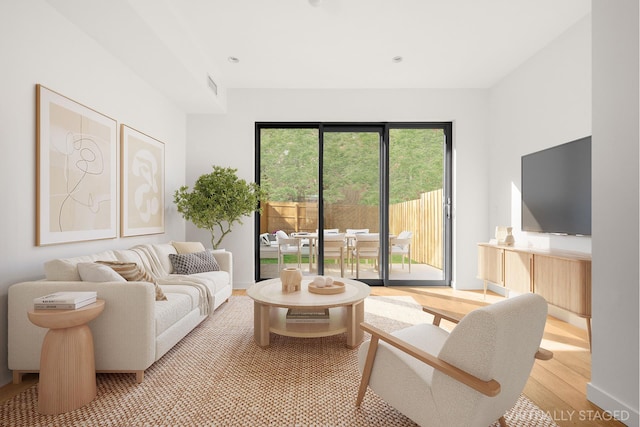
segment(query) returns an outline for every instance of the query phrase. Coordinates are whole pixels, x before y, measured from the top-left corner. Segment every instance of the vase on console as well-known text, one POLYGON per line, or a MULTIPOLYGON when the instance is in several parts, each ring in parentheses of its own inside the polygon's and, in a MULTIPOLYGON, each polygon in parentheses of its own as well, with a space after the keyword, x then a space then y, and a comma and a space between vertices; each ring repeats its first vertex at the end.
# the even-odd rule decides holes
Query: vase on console
POLYGON ((507 246, 513 246, 515 241, 514 237, 512 233, 512 227, 507 227, 507 233, 504 239, 504 244, 507 246))
POLYGON ((496 229, 495 235, 498 245, 514 246, 514 237, 512 234, 512 227, 502 226, 497 226, 496 229))
POLYGON ((291 267, 282 269, 280 274, 280 278, 282 285, 282 293, 289 293, 299 291, 301 288, 301 283, 303 275, 300 269, 291 267))

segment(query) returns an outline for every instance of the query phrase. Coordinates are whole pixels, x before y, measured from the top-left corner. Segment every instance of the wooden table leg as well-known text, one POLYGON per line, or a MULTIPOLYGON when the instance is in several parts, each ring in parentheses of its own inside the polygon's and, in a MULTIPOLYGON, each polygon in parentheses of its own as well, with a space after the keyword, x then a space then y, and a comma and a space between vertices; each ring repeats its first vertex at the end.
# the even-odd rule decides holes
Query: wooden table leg
POLYGON ((352 349, 358 347, 364 337, 364 332, 360 327, 360 323, 364 322, 364 301, 360 301, 360 302, 346 306, 346 310, 347 344, 346 342, 347 347, 352 349))
POLYGON ((257 344, 261 347, 269 347, 269 336, 270 308, 268 305, 264 305, 254 300, 254 339, 257 344))
POLYGON ((87 404, 96 397, 96 381, 93 339, 90 329, 86 324, 64 329, 50 329, 45 336, 42 347, 40 365, 38 411, 43 414, 57 414, 71 411, 87 404))

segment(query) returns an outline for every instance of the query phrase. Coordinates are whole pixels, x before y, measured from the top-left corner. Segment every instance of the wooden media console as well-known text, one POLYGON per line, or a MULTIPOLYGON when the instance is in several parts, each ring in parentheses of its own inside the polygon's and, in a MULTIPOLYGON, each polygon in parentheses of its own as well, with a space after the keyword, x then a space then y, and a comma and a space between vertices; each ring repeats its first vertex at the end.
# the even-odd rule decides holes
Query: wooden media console
POLYGON ((478 243, 478 276, 484 283, 484 291, 486 292, 488 282, 503 286, 507 291, 512 290, 519 293, 530 292, 536 293, 544 297, 549 304, 571 312, 586 319, 588 338, 591 347, 591 258, 589 254, 555 250, 543 250, 523 248, 485 243, 478 243))

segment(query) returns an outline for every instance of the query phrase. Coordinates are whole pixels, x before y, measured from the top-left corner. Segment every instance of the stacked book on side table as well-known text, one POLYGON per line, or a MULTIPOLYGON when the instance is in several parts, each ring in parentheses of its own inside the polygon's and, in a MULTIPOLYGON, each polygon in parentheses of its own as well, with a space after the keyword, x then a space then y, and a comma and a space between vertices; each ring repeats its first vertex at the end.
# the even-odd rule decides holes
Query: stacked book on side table
POLYGON ((318 309, 314 308, 299 308, 293 309, 291 308, 287 310, 286 319, 287 323, 329 323, 329 308, 322 308, 318 309))
POLYGON ((34 299, 34 309, 39 310, 51 309, 68 310, 72 310, 80 308, 96 302, 97 292, 93 291, 64 291, 62 292, 57 292, 43 296, 34 299))

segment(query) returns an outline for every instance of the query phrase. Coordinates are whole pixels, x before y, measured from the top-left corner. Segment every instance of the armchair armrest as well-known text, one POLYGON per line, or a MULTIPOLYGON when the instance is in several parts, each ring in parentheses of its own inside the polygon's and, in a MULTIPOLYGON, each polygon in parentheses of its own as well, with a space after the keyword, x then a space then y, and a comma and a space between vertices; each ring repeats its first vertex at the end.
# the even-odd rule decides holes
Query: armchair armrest
POLYGON ((491 397, 495 396, 500 393, 501 385, 495 380, 485 381, 470 374, 388 333, 369 324, 363 322, 359 326, 364 330, 372 335, 369 349, 364 367, 356 406, 358 406, 362 400, 369 381, 378 344, 378 340, 382 340, 417 359, 429 365, 456 380, 481 393, 491 397))
POLYGON ((449 321, 456 324, 463 318, 457 313, 433 308, 424 306, 422 309, 423 311, 433 315, 434 316, 433 325, 439 326, 442 319, 449 321))

